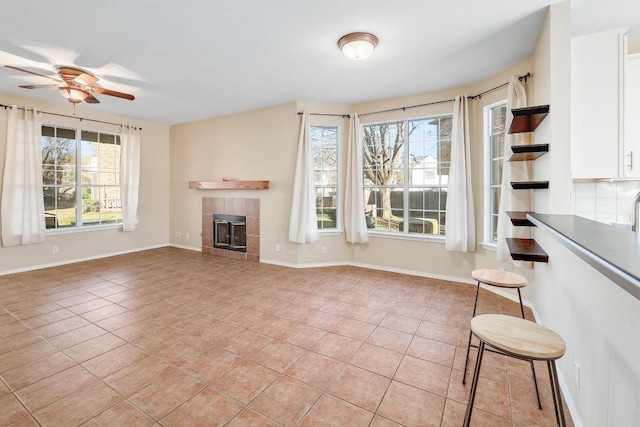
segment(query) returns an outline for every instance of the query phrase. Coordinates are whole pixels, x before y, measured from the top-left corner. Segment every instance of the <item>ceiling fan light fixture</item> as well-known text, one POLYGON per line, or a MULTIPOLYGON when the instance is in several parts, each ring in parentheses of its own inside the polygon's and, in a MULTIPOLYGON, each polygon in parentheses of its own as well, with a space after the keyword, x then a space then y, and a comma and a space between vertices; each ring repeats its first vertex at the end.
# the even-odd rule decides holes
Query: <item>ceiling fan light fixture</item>
POLYGON ((378 43, 378 39, 374 34, 363 32, 355 32, 343 36, 339 39, 338 44, 339 48, 343 51, 344 55, 351 59, 360 60, 368 58, 373 52, 378 43))
POLYGON ((75 104, 79 103, 83 101, 91 95, 82 89, 70 87, 63 87, 58 90, 68 101, 75 104))

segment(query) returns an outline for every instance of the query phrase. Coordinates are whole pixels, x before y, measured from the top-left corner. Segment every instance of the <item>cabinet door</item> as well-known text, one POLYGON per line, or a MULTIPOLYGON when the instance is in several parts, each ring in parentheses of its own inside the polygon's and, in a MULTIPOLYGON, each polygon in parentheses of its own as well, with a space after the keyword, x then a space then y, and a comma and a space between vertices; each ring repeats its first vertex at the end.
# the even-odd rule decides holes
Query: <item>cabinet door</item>
POLYGON ((625 177, 636 178, 640 177, 640 54, 637 54, 628 56, 626 72, 625 99, 625 139, 624 160, 624 173, 625 177))
POLYGON ((572 38, 571 109, 571 141, 572 175, 573 179, 586 178, 618 178, 621 174, 619 168, 621 156, 623 120, 622 111, 622 95, 624 62, 626 58, 625 45, 625 29, 619 29, 572 38))

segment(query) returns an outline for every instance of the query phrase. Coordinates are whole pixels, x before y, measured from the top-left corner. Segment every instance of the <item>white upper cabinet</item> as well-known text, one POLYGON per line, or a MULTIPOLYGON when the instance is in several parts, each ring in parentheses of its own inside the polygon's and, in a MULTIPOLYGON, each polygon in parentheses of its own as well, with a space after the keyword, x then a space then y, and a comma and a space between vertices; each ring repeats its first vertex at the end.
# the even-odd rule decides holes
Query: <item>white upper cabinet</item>
POLYGON ((572 38, 571 94, 571 163, 573 179, 590 178, 616 178, 622 176, 622 150, 624 146, 624 95, 623 97, 626 51, 626 29, 619 29, 572 38))
POLYGON ((625 142, 623 156, 623 173, 625 177, 634 178, 640 177, 640 54, 628 55, 626 73, 625 102, 625 142))

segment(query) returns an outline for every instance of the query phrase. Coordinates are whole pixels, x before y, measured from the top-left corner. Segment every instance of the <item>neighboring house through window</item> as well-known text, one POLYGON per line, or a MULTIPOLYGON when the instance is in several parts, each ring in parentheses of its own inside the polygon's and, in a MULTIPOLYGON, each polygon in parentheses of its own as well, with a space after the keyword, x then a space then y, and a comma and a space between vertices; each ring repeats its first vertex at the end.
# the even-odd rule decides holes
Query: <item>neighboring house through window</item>
POLYGON ((339 230, 338 221, 339 216, 338 171, 338 127, 332 126, 311 126, 310 131, 310 136, 314 175, 314 181, 316 192, 316 208, 317 222, 319 231, 326 230, 339 230))
POLYGON ((485 241, 491 243, 497 242, 497 231, 499 204, 500 200, 504 154, 506 115, 506 102, 503 101, 497 104, 491 105, 485 108, 485 129, 487 138, 486 141, 486 165, 485 186, 488 190, 485 194, 485 204, 486 208, 485 217, 485 241))
POLYGON ((440 116, 375 124, 363 125, 363 160, 365 213, 367 218, 367 225, 371 231, 409 235, 444 235, 446 227, 445 217, 447 190, 451 153, 451 137, 452 115, 440 116))
POLYGON ((42 125, 42 131, 43 187, 46 224, 47 229, 58 229, 122 223, 122 212, 120 194, 120 135, 47 125, 42 125))

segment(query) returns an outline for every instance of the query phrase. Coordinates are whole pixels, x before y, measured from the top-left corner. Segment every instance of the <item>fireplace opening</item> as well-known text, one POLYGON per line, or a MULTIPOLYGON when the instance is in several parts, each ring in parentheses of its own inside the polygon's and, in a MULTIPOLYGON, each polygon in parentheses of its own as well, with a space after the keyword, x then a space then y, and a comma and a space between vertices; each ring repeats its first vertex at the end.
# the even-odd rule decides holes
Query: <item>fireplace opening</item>
POLYGON ((246 253, 246 216, 228 215, 213 214, 213 239, 214 247, 217 248, 231 250, 246 253))

